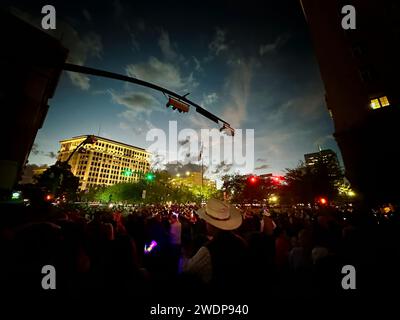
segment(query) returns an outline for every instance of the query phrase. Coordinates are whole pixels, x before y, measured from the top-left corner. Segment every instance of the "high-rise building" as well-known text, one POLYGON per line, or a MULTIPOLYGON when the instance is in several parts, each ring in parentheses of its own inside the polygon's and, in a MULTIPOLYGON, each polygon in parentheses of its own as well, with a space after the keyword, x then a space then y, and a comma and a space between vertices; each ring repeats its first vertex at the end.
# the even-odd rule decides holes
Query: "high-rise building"
POLYGON ((337 155, 334 151, 329 149, 324 149, 326 150, 321 150, 317 152, 313 153, 305 154, 304 156, 305 160, 305 164, 308 166, 314 165, 318 162, 320 161, 329 165, 329 167, 334 167, 338 169, 340 168, 339 162, 337 156, 337 155))
POLYGON ((338 160, 337 155, 334 151, 329 149, 325 149, 314 153, 305 154, 304 157, 306 166, 313 166, 317 164, 318 163, 323 163, 326 165, 329 170, 331 175, 335 177, 339 174, 340 170, 340 165, 338 160))
POLYGON ((400 121, 400 92, 398 88, 400 69, 400 48, 397 43, 400 35, 400 3, 396 0, 381 1, 377 0, 354 0, 350 1, 332 0, 323 1, 317 0, 300 0, 311 34, 326 93, 326 103, 334 122, 335 130, 334 136, 340 148, 344 163, 346 176, 354 187, 363 193, 366 200, 375 203, 386 201, 398 200, 399 186, 393 187, 392 181, 399 181, 400 175, 397 152, 398 125, 400 121), (343 15, 342 8, 346 5, 351 5, 355 8, 356 29, 343 29, 342 24, 343 15))
MULTIPOLYGON (((79 186, 80 190, 85 190, 97 186, 105 186, 123 182, 136 182, 151 168, 149 163, 150 153, 144 149, 108 139, 102 137, 94 136, 97 141, 93 144, 88 144, 77 150, 69 161, 72 173, 79 178, 79 186)), ((87 139, 88 135, 83 135, 60 141, 61 147, 58 156, 58 161, 66 161, 72 152, 77 148, 79 144, 87 139)))

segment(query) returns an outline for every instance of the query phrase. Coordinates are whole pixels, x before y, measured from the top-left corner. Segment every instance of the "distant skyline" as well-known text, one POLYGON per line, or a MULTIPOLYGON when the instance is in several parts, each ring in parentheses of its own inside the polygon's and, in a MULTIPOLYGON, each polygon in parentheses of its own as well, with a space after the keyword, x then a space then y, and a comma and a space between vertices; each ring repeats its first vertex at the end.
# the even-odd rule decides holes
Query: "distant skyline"
MULTIPOLYGON (((101 3, 82 0, 73 6, 57 1, 52 2, 57 11, 57 29, 53 34, 70 50, 69 62, 124 74, 155 83, 182 94, 190 92, 190 99, 231 123, 234 128, 255 129, 255 173, 284 173, 285 168, 292 168, 304 159, 304 154, 318 151, 318 146, 335 151, 342 163, 340 153, 332 135, 334 128, 324 101, 324 90, 305 21, 298 0, 273 1, 230 1, 191 3, 174 1, 157 4, 144 2, 112 1, 101 3)), ((84 134, 98 134, 100 129, 100 136, 144 148, 151 143, 145 141, 146 133, 151 128, 168 129, 168 121, 177 120, 179 128, 216 128, 215 124, 192 110, 189 114, 181 114, 165 108, 166 98, 159 92, 131 84, 100 78, 63 72, 43 126, 39 131, 29 158, 29 164, 52 164, 59 149, 59 141, 84 134)), ((17 15, 38 26, 41 18, 41 6, 27 1, 13 1, 9 7, 17 15)))

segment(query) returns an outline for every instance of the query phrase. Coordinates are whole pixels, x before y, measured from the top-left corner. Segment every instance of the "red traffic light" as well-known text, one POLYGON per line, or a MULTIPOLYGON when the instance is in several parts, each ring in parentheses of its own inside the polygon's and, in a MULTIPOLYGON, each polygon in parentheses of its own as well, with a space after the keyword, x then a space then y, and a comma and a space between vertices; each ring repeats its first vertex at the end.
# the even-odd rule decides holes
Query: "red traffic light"
POLYGON ((181 101, 175 99, 171 97, 169 97, 169 99, 166 105, 167 109, 170 105, 171 106, 173 110, 179 109, 177 110, 181 113, 182 112, 187 113, 189 110, 189 104, 187 104, 181 101))
POLYGON ((320 197, 318 201, 319 201, 320 204, 325 205, 326 205, 328 201, 327 200, 326 198, 322 197, 320 197))
POLYGON ((249 176, 249 182, 253 184, 255 184, 258 180, 259 179, 255 176, 251 176, 250 178, 249 176))

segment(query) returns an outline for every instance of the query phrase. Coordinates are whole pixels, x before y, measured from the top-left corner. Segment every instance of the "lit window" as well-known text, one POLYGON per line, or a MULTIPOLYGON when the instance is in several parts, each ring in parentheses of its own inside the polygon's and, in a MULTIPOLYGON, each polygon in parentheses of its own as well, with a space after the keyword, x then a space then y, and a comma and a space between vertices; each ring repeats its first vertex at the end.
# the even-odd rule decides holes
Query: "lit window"
POLYGON ((381 107, 378 99, 373 99, 372 101, 371 99, 371 103, 370 105, 372 109, 377 109, 381 107))
POLYGON ((388 100, 387 96, 383 96, 378 98, 372 99, 370 105, 372 109, 377 109, 383 107, 389 106, 390 104, 388 100))
POLYGON ((379 100, 382 107, 388 106, 390 105, 388 100, 387 96, 382 96, 384 97, 380 97, 379 100))

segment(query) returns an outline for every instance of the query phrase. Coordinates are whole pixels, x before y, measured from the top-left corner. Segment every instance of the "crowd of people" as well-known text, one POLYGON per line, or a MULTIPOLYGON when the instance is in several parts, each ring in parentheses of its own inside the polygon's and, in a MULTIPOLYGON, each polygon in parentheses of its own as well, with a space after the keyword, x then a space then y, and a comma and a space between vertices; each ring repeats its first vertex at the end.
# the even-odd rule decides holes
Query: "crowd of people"
POLYGON ((84 299, 88 294, 92 297, 119 296, 146 297, 176 295, 187 296, 200 295, 205 292, 232 294, 240 296, 260 295, 281 298, 296 298, 354 294, 374 294, 380 289, 398 284, 400 220, 398 212, 361 211, 343 212, 327 206, 319 209, 301 208, 276 211, 268 208, 236 206, 211 198, 202 208, 194 204, 176 205, 150 205, 125 208, 111 207, 102 208, 66 205, 60 206, 47 205, 39 207, 9 206, 2 209, 0 236, 2 261, 0 273, 2 288, 10 294, 47 295, 52 294, 84 299), (353 265, 357 271, 357 293, 345 291, 341 285, 343 265, 353 265), (42 269, 44 265, 53 265, 57 273, 57 289, 51 292, 41 289, 42 269))

